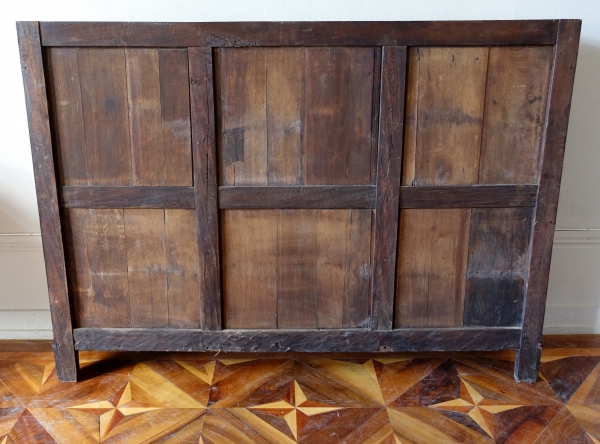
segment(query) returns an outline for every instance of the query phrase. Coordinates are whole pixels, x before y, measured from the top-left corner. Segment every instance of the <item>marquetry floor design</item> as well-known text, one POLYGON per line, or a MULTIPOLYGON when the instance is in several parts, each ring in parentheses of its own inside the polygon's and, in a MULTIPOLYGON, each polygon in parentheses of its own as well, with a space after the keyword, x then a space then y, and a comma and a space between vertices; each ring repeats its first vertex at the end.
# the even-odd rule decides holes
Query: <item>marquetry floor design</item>
POLYGON ((219 355, 205 359, 206 355, 120 355, 81 353, 82 379, 79 383, 61 383, 57 381, 51 352, 0 352, 0 444, 27 443, 265 443, 428 443, 579 443, 600 444, 600 348, 555 348, 544 350, 538 383, 518 384, 513 379, 514 353, 380 355, 327 358, 321 356, 263 357, 236 359, 219 355))

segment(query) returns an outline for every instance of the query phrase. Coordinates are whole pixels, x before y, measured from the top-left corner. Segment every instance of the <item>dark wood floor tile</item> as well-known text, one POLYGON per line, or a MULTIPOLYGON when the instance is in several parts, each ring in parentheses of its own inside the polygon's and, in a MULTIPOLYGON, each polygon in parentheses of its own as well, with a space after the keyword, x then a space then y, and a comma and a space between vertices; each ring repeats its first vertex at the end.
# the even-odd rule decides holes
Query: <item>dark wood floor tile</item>
POLYGON ((25 410, 21 415, 8 435, 9 439, 15 444, 56 444, 57 442, 29 411, 25 410))
POLYGON ((574 356, 541 363, 540 368, 540 372, 562 401, 566 403, 570 400, 573 395, 581 386, 594 370, 600 362, 600 356, 574 356))

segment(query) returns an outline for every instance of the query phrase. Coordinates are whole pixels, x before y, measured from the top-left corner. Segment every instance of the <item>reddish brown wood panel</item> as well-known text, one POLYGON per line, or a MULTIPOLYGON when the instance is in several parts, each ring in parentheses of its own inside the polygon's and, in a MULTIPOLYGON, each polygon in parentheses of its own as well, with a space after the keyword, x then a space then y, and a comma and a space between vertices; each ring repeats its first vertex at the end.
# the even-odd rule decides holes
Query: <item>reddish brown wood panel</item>
POLYGON ((370 301, 369 293, 371 277, 370 253, 371 249, 372 210, 227 210, 222 212, 223 277, 224 287, 224 319, 226 328, 351 328, 368 326, 370 301))
POLYGON ((52 48, 45 51, 48 62, 49 94, 60 183, 64 185, 99 185, 192 186, 191 147, 187 49, 164 49, 52 48))
POLYGON ((517 326, 521 321, 523 304, 525 276, 528 257, 527 253, 531 228, 532 208, 515 208, 511 209, 471 209, 471 217, 469 241, 469 253, 464 314, 464 326, 517 326))
POLYGON ((371 48, 254 48, 250 49, 221 49, 217 51, 217 113, 219 117, 220 185, 277 185, 368 184, 374 181, 373 135, 377 132, 372 123, 374 85, 380 80, 373 76, 377 51, 371 48))
POLYGON ((400 230, 398 248, 398 261, 395 306, 395 328, 416 327, 454 327, 463 325, 463 315, 469 232, 469 216, 471 209, 452 209, 430 210, 420 209, 418 210, 401 210, 400 215, 400 230))
POLYGON ((135 209, 70 209, 65 211, 65 241, 67 248, 69 280, 76 326, 155 327, 200 328, 200 293, 198 287, 198 260, 194 211, 188 210, 135 209))

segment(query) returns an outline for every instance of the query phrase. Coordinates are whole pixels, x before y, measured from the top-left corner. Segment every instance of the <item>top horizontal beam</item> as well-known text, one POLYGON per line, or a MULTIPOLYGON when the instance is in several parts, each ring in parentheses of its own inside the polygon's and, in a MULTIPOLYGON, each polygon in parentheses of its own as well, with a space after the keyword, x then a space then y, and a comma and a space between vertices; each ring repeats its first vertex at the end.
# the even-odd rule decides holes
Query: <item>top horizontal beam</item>
POLYGON ((409 22, 269 22, 171 23, 111 22, 40 22, 42 46, 92 46, 183 47, 206 46, 215 47, 284 46, 433 46, 508 45, 553 45, 556 41, 558 20, 516 20, 512 21, 431 21, 409 22))

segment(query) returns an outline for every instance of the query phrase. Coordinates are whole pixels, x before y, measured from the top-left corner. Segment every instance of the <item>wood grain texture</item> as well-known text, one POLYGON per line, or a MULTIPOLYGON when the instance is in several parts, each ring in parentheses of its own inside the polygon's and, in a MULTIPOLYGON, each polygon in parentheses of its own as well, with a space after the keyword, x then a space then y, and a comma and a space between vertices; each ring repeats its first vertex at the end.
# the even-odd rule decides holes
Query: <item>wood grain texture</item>
POLYGON ((114 327, 131 327, 126 232, 123 210, 113 209, 69 209, 64 214, 65 245, 67 250, 69 281, 75 326, 81 327, 100 327, 108 325, 114 327))
POLYGON ((217 200, 217 162, 214 109, 212 55, 210 48, 192 48, 188 50, 190 87, 190 99, 192 126, 192 144, 194 179, 198 251, 203 253, 199 255, 199 266, 201 305, 201 318, 202 328, 213 329, 220 329, 222 324, 219 246, 219 234, 217 200))
POLYGON ((552 46, 532 46, 528 47, 490 47, 481 150, 479 183, 491 184, 496 183, 510 184, 537 183, 539 159, 545 115, 549 81, 553 50, 552 46))
POLYGON ((58 377, 65 381, 75 381, 77 377, 77 355, 73 347, 72 323, 60 218, 58 203, 54 163, 52 153, 52 145, 41 47, 39 26, 37 22, 17 22, 17 30, 21 67, 24 85, 30 139, 34 169, 34 174, 41 229, 50 306, 53 325, 54 349, 58 377))
POLYGON ((376 330, 388 330, 392 328, 393 320, 397 246, 402 154, 406 60, 406 47, 384 47, 382 52, 380 118, 377 159, 377 198, 375 214, 373 244, 373 280, 371 318, 371 329, 376 330))
POLYGON ((220 184, 230 186, 368 184, 373 181, 373 103, 375 50, 368 48, 268 48, 236 49, 218 49, 217 87, 220 92, 217 101, 217 114, 219 118, 220 184))
POLYGON ((581 20, 560 20, 558 26, 557 43, 554 49, 550 87, 550 95, 545 127, 538 195, 538 204, 535 210, 530 247, 530 260, 523 318, 523 333, 515 367, 515 379, 522 381, 535 381, 537 377, 541 347, 540 345, 543 322, 557 207, 573 85, 581 25, 581 20))
POLYGON ((81 49, 77 53, 85 134, 85 145, 87 152, 87 164, 89 181, 96 185, 131 185, 131 146, 130 137, 125 50, 119 48, 81 49))
POLYGON ((415 178, 415 167, 417 140, 418 124, 419 84, 419 48, 413 47, 408 49, 407 54, 407 62, 405 112, 405 124, 404 133, 402 175, 401 186, 412 186, 415 178))
POLYGON ((521 321, 524 292, 524 281, 526 269, 532 210, 528 208, 517 208, 513 209, 471 209, 471 218, 469 240, 469 253, 464 314, 464 326, 518 326, 521 321))
POLYGON ((400 215, 400 231, 398 243, 398 258, 395 303, 396 309, 394 323, 394 328, 421 327, 455 327, 463 325, 463 316, 469 233, 469 218, 471 209, 446 209, 444 210, 401 210, 400 215))
POLYGON ((294 331, 252 330, 236 330, 218 331, 179 329, 133 329, 82 328, 74 330, 76 350, 133 351, 222 351, 241 352, 245 351, 260 352, 313 352, 326 351, 331 352, 436 351, 487 350, 511 350, 518 347, 520 328, 490 328, 406 329, 386 331, 344 330, 306 330, 294 331))
POLYGON ((227 328, 347 328, 366 327, 368 323, 371 270, 370 256, 371 246, 371 210, 223 210, 223 223, 222 227, 225 324, 227 328))
POLYGON ((400 208, 475 208, 522 207, 532 207, 536 205, 537 185, 473 185, 471 186, 401 186, 400 191, 400 208))
POLYGON ((411 70, 418 69, 418 75, 412 74, 411 80, 417 79, 417 83, 408 85, 409 91, 416 88, 416 92, 409 92, 409 97, 416 93, 416 111, 414 105, 411 114, 416 114, 416 135, 410 139, 408 133, 406 143, 417 143, 405 151, 404 161, 407 168, 414 163, 414 175, 411 185, 450 185, 473 184, 478 183, 479 157, 489 48, 474 47, 472 48, 418 48, 416 59, 419 67, 414 67, 415 56, 411 70))
POLYGON ((111 22, 107 23, 41 22, 42 42, 44 46, 211 46, 215 47, 266 46, 350 46, 495 45, 555 44, 557 20, 515 20, 511 21, 455 21, 435 22, 431 21, 409 22, 286 22, 196 23, 141 23, 111 22))
POLYGON ((65 208, 167 208, 194 209, 194 187, 154 187, 146 186, 128 187, 76 186, 64 186, 59 188, 61 206, 65 208))
POLYGON ((278 186, 226 187, 219 187, 219 209, 225 209, 278 209, 371 209, 375 208, 376 194, 376 187, 371 185, 352 185, 348 186, 296 186, 282 187, 278 186))

